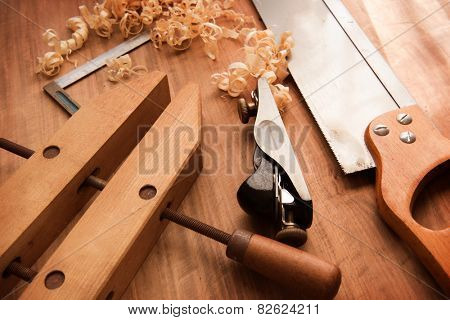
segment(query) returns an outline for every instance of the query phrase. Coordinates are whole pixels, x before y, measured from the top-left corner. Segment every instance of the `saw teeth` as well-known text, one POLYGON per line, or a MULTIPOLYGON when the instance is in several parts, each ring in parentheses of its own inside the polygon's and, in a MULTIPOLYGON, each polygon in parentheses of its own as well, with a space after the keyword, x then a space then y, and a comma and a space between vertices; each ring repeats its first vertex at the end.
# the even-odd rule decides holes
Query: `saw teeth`
POLYGON ((332 152, 336 160, 344 173, 345 174, 349 174, 368 169, 376 167, 372 158, 370 158, 369 162, 365 161, 359 164, 355 163, 350 166, 344 166, 341 161, 337 154, 336 150, 328 132, 324 130, 325 126, 320 123, 315 115, 316 114, 306 102, 303 98, 303 102, 308 108, 319 128, 321 132, 332 152))

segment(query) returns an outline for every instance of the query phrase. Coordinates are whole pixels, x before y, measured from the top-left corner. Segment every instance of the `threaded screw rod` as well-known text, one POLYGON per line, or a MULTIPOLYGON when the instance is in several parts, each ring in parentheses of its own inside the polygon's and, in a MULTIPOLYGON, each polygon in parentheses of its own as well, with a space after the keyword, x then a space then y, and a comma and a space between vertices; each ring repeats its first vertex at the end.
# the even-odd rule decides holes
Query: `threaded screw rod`
POLYGON ((19 278, 29 283, 33 280, 37 273, 36 271, 21 264, 17 261, 12 261, 8 266, 4 272, 5 277, 6 276, 10 275, 14 275, 19 278))
POLYGON ((104 180, 98 177, 91 175, 90 175, 84 182, 86 186, 88 186, 92 187, 101 191, 102 190, 106 187, 107 182, 104 180))
POLYGON ((3 138, 0 138, 0 148, 15 154, 23 158, 29 159, 27 158, 29 158, 33 155, 34 151, 23 146, 3 138))
POLYGON ((166 219, 203 235, 207 237, 217 241, 227 246, 231 238, 231 235, 225 232, 187 216, 181 213, 175 211, 169 208, 166 208, 161 215, 161 219, 166 219))
MULTIPOLYGON (((16 143, 6 139, 0 137, 0 148, 10 152, 24 158, 28 159, 36 152, 16 143)), ((107 183, 106 181, 96 176, 90 175, 84 182, 86 186, 89 186, 94 188, 100 190, 100 191, 104 189, 107 183)))

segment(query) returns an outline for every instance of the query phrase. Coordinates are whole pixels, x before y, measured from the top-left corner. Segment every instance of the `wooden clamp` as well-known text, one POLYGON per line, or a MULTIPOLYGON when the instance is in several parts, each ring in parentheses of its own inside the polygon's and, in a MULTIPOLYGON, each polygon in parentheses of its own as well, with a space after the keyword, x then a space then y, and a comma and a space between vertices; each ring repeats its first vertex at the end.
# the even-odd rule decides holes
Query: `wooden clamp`
MULTIPOLYGON (((170 95, 167 78, 162 72, 153 72, 125 84, 119 84, 82 107, 54 136, 47 145, 36 151, 12 177, 0 186, 0 275, 14 261, 19 261, 26 266, 31 266, 71 220, 95 193, 94 189, 81 187, 87 177, 93 174, 107 180, 136 145, 138 141, 165 109, 170 101, 170 95), (138 126, 142 128, 140 135, 136 133, 138 126)), ((0 298, 8 293, 18 280, 14 277, 0 276, 0 298)))
POLYGON ((168 223, 160 219, 161 214, 166 207, 177 208, 192 185, 201 169, 200 146, 201 116, 201 101, 198 85, 187 85, 178 94, 129 156, 40 271, 33 281, 22 293, 21 298, 26 299, 108 299, 120 297, 168 223))

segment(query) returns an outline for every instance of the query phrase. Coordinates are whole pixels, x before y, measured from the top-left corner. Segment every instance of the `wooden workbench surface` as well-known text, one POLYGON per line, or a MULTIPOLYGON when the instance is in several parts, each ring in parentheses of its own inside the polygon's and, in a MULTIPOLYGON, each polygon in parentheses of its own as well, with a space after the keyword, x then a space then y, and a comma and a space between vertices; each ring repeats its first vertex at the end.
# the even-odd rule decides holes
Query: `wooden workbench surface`
MULTIPOLYGON (((344 176, 305 105, 299 102, 301 97, 293 83, 288 80, 295 100, 283 117, 305 172, 315 206, 315 215, 308 242, 303 249, 336 264, 341 268, 343 279, 337 299, 409 298, 426 299, 442 298, 435 282, 413 254, 377 215, 374 187, 374 171, 344 176)), ((168 73, 172 96, 190 79, 199 83, 202 89, 205 169, 182 204, 181 211, 228 231, 241 227, 264 233, 264 226, 256 223, 240 209, 236 199, 237 188, 252 171, 253 142, 248 136, 249 126, 241 125, 235 109, 235 101, 224 97, 210 82, 209 78, 212 73, 224 70, 229 63, 239 58, 239 42, 224 40, 219 44, 221 51, 217 61, 212 61, 203 54, 200 41, 195 41, 190 51, 178 53, 166 47, 158 51, 149 43, 130 54, 135 63, 168 73), (214 131, 206 127, 218 127, 217 134, 210 134, 214 131)), ((343 0, 349 9, 418 102, 445 136, 450 137, 449 103, 450 99, 450 6, 448 0, 343 0)), ((0 136, 17 142, 33 149, 41 146, 67 121, 68 115, 41 90, 49 80, 34 74, 35 58, 48 50, 41 40, 41 34, 47 28, 56 29, 60 35, 70 35, 65 29, 66 19, 78 14, 78 6, 83 3, 91 4, 95 1, 6 0, 0 2, 0 136)), ((228 260, 221 245, 174 225, 169 225, 124 295, 126 299, 261 299, 293 298, 274 285, 228 260)), ((450 192, 448 181, 443 178, 432 184, 420 198, 416 210, 417 220, 430 228, 449 227, 450 192)), ((106 72, 99 71, 67 89, 69 94, 81 104, 113 85, 106 82, 106 72)), ((109 41, 98 37, 91 31, 89 40, 81 50, 71 56, 80 64, 114 46, 122 40, 118 33, 109 41)), ((25 160, 0 150, 0 183, 4 182, 25 160)), ((237 10, 259 17, 250 1, 237 1, 237 10)), ((72 66, 66 62, 62 73, 69 71, 72 66)), ((42 265, 45 255, 35 267, 42 265)))

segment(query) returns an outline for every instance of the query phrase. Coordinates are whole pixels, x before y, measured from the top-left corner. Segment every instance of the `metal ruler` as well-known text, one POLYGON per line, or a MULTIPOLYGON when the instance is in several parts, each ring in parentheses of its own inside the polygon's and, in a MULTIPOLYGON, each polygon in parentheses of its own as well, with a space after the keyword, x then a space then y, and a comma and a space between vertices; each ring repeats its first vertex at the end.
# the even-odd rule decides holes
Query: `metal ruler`
POLYGON ((44 90, 64 108, 69 114, 73 115, 81 107, 74 99, 70 97, 64 89, 74 83, 90 74, 104 66, 106 64, 106 60, 112 58, 116 58, 125 54, 142 45, 150 40, 150 35, 148 32, 144 32, 133 37, 123 42, 117 46, 91 60, 69 72, 44 86, 44 90))

